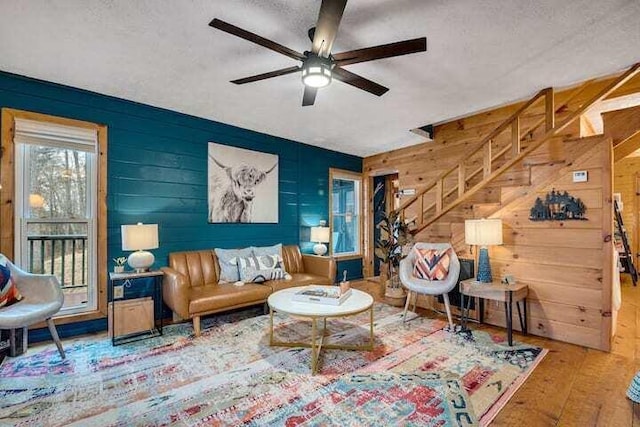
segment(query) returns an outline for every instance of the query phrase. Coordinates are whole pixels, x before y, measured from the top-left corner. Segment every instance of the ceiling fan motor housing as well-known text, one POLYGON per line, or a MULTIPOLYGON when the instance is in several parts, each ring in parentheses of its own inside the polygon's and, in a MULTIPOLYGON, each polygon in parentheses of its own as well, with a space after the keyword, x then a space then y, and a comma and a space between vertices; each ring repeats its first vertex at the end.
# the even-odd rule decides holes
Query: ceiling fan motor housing
POLYGON ((328 58, 321 57, 309 52, 302 66, 302 80, 305 85, 308 86, 317 88, 324 87, 330 84, 332 79, 332 61, 328 58))

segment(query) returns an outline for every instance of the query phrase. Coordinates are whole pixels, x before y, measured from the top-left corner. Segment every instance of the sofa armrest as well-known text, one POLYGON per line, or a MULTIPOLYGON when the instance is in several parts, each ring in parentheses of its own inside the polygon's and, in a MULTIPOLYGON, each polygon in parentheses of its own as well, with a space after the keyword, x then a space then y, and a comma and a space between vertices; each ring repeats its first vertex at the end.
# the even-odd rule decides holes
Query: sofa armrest
POLYGON ((326 277, 333 283, 336 277, 337 265, 335 259, 332 257, 320 256, 308 254, 302 254, 302 258, 304 270, 305 273, 326 277))
POLYGON ((189 312, 189 297, 190 285, 186 276, 176 270, 169 267, 163 267, 160 269, 164 272, 163 281, 163 299, 166 305, 170 307, 174 312, 184 319, 188 319, 190 317, 189 312))

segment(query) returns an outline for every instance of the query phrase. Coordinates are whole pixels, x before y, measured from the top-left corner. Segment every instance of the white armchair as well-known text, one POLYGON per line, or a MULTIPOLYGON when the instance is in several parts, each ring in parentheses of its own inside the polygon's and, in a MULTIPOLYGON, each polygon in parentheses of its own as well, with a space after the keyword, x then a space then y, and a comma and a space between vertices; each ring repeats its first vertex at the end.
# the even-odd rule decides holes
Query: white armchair
POLYGON ((450 326, 453 328, 453 324, 448 294, 457 284, 460 272, 460 262, 455 252, 449 243, 415 243, 408 256, 400 262, 399 271, 400 280, 402 284, 408 291, 403 317, 403 321, 406 321, 406 316, 412 295, 414 299, 414 311, 418 294, 435 295, 442 295, 444 300, 447 315, 450 326), (413 272, 415 257, 415 251, 412 249, 416 247, 422 249, 430 249, 443 250, 451 247, 450 256, 450 262, 448 276, 443 280, 425 280, 414 277, 413 272))
POLYGON ((26 327, 45 320, 62 359, 66 357, 52 318, 62 307, 64 300, 64 296, 58 279, 52 275, 37 275, 24 272, 7 260, 7 265, 11 271, 11 275, 19 291, 23 297, 22 300, 9 306, 0 308, 0 329, 8 329, 13 330, 26 327))

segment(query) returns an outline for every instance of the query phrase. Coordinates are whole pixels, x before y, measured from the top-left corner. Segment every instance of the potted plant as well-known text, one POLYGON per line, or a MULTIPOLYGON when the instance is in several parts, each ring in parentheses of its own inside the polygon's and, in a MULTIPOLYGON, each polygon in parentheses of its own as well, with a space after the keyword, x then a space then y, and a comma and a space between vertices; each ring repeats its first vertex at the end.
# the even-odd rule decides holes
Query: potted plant
POLYGON ((402 219, 399 213, 395 211, 381 214, 380 221, 376 224, 376 228, 380 230, 380 234, 379 238, 375 243, 375 255, 383 261, 384 268, 381 268, 381 281, 385 281, 385 296, 392 304, 399 305, 403 305, 406 293, 400 282, 398 269, 401 261, 406 255, 405 247, 412 242, 412 236, 410 232, 409 224, 402 219))
POLYGON ((120 273, 124 272, 125 264, 127 260, 127 258, 123 256, 120 257, 114 258, 113 257, 113 261, 115 265, 114 268, 114 272, 116 273, 120 273))

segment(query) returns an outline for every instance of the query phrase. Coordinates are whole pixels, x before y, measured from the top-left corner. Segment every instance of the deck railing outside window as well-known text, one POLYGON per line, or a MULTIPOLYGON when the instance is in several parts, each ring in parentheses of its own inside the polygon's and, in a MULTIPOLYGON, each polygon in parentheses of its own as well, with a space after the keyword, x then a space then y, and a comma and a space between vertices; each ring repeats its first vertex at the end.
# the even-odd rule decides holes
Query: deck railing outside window
POLYGON ((29 254, 29 271, 36 274, 55 274, 59 279, 63 289, 86 288, 88 271, 87 260, 87 235, 32 235, 27 237, 29 254))

